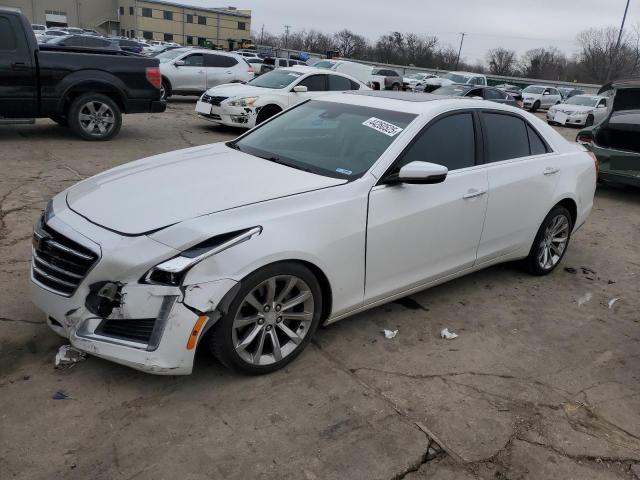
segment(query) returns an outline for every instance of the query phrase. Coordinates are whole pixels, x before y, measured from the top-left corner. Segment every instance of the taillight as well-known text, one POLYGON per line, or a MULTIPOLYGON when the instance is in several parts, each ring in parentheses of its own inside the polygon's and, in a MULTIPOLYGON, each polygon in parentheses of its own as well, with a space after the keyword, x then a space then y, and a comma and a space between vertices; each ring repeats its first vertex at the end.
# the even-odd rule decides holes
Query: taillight
POLYGON ((523 108, 524 104, 523 101, 519 100, 516 103, 519 108, 523 108))
POLYGON ((161 75, 159 67, 146 67, 146 78, 152 85, 160 90, 162 81, 161 79, 161 75))
POLYGON ((598 161, 596 156, 593 152, 589 151, 586 152, 592 157, 595 167, 596 179, 598 178, 599 172, 599 166, 598 161))
POLYGON ((249 73, 255 73, 255 69, 254 71, 253 67, 249 67, 247 71, 249 73))

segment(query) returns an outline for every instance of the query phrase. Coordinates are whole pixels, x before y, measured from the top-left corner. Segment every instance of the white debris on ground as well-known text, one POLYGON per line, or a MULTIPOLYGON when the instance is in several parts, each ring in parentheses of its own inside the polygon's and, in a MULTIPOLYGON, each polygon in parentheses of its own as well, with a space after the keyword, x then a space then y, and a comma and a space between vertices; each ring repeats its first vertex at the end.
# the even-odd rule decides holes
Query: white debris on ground
POLYGON ((589 292, 577 299, 577 302, 578 306, 581 306, 589 302, 592 298, 592 293, 589 292))
POLYGON ((621 299, 619 298, 612 298, 608 303, 608 308, 611 309, 612 309, 615 303, 621 299))
POLYGON ((62 345, 59 349, 56 355, 55 360, 55 368, 62 369, 71 368, 76 364, 86 359, 86 353, 83 352, 74 348, 70 345, 62 345))
POLYGON ((458 337, 458 334, 454 333, 455 332, 450 332, 448 328, 444 328, 440 333, 440 337, 443 339, 451 340, 454 339, 458 337))
POLYGON ((395 338, 398 332, 398 330, 392 330, 384 329, 383 332, 384 336, 388 339, 392 339, 395 338))

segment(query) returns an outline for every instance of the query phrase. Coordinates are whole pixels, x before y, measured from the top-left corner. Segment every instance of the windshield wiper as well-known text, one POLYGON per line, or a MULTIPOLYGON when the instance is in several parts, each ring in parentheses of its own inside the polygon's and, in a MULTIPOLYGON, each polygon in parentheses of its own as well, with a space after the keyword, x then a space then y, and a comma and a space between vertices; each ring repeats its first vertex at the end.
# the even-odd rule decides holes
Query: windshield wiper
POLYGON ((236 142, 230 141, 232 142, 227 142, 226 145, 230 148, 240 151, 242 151, 238 144, 236 142))
POLYGON ((310 173, 315 173, 310 170, 310 169, 295 165, 284 161, 278 157, 276 156, 271 156, 269 157, 260 157, 260 158, 289 167, 310 173))

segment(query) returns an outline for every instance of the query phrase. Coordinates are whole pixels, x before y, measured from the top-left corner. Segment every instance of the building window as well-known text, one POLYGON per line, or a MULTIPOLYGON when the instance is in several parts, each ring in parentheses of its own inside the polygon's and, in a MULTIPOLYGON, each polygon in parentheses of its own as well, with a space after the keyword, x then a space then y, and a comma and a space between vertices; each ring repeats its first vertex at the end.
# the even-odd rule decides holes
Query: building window
POLYGON ((187 39, 186 40, 188 45, 193 45, 193 36, 187 36, 187 39))
POLYGON ((204 16, 198 16, 198 24, 202 25, 206 25, 206 17, 204 16))
POLYGON ((125 30, 126 29, 121 29, 120 31, 120 35, 123 36, 125 36, 126 35, 125 30))
POLYGON ((202 37, 198 37, 198 45, 200 46, 204 46, 204 45, 207 40, 206 38, 202 37))
POLYGON ((130 6, 129 9, 129 13, 130 15, 134 15, 134 7, 130 6))
POLYGON ((119 9, 119 13, 120 15, 124 15, 125 14, 125 10, 123 6, 120 6, 119 9))
POLYGON ((134 30, 130 30, 130 38, 135 38, 135 32, 134 30))
POLYGON ((163 11, 163 19, 166 20, 173 20, 173 12, 169 11, 163 11))
POLYGON ((147 17, 151 18, 152 16, 152 9, 150 8, 142 8, 142 15, 143 17, 147 17))
POLYGON ((143 31, 143 38, 148 40, 152 40, 153 38, 153 32, 147 31, 143 31))
POLYGON ((170 42, 168 41, 173 41, 174 37, 173 38, 173 34, 168 33, 164 33, 164 41, 170 42))
POLYGON ((191 14, 187 14, 186 17, 186 23, 193 23, 193 15, 191 14))
POLYGON ((238 29, 241 30, 246 30, 246 23, 244 22, 238 22, 238 29))

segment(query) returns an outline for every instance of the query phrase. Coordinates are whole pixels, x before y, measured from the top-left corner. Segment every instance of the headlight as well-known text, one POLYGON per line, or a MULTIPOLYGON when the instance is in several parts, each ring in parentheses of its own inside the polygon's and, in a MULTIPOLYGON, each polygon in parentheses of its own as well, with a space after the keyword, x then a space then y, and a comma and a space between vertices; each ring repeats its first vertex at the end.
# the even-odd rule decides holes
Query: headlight
POLYGON ((248 240, 258 235, 262 232, 262 226, 257 226, 248 229, 215 236, 184 251, 179 255, 164 262, 152 268, 144 277, 145 283, 150 283, 176 286, 180 284, 184 276, 189 269, 201 261, 248 240))
POLYGON ((258 98, 259 97, 244 97, 246 98, 241 98, 232 100, 227 103, 229 106, 240 107, 244 107, 253 106, 258 98))

